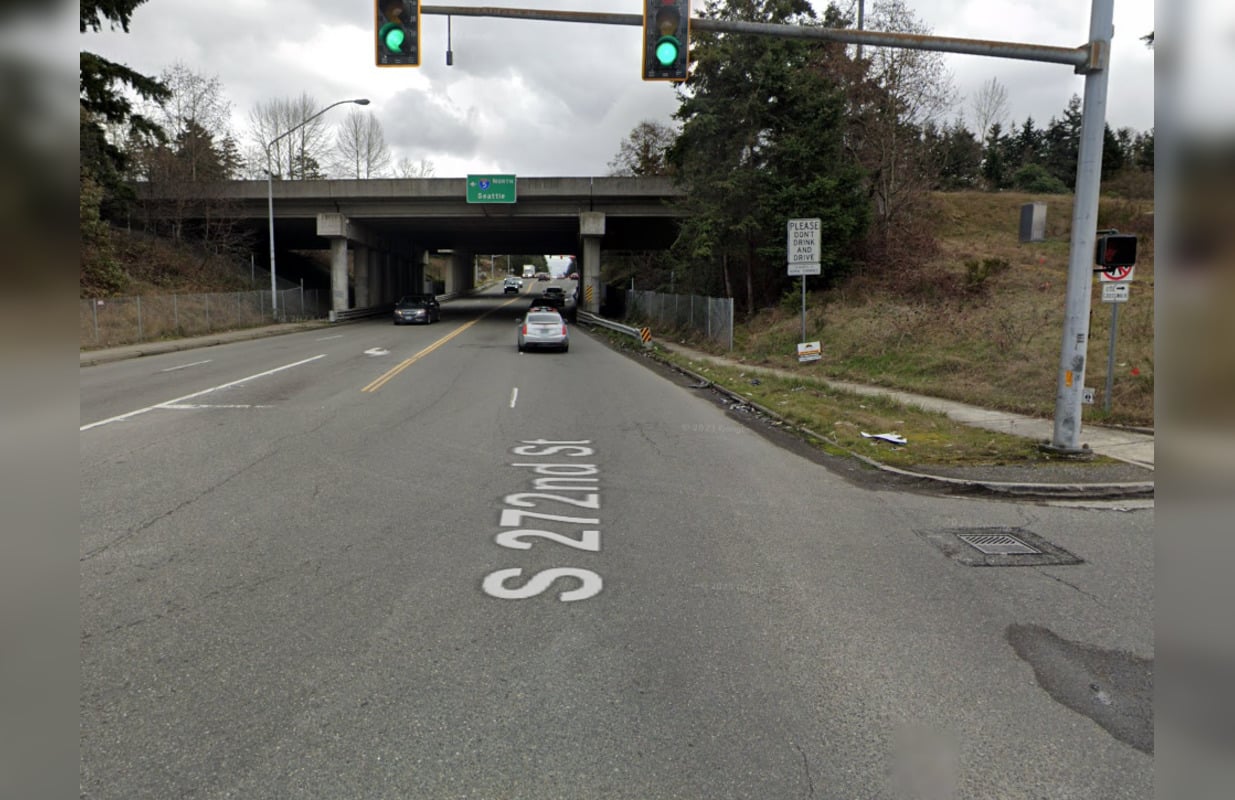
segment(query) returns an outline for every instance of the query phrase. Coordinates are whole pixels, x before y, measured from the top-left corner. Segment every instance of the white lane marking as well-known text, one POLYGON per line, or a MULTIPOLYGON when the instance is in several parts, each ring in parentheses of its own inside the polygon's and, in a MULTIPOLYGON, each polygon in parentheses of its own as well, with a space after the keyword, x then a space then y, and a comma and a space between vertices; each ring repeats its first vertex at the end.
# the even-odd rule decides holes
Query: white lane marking
POLYGON ((317 338, 316 341, 326 341, 334 339, 339 339, 344 337, 344 334, 338 334, 322 337, 317 338))
POLYGON ((518 394, 518 387, 513 387, 510 402, 510 408, 515 408, 516 406, 518 394))
POLYGON ((194 362, 160 370, 160 372, 169 372, 205 364, 209 363, 213 360, 208 359, 203 361, 194 362))
POLYGON ((379 356, 388 355, 389 351, 380 347, 374 347, 364 351, 363 350, 364 354, 371 356, 379 356))
POLYGON ((173 404, 163 404, 158 407, 162 409, 185 410, 212 409, 239 409, 262 408, 272 408, 275 406, 258 404, 200 404, 177 403, 173 404))
POLYGON ((125 420, 152 410, 181 403, 187 400, 244 383, 259 378, 268 376, 279 372, 324 358, 326 354, 319 355, 216 386, 157 404, 132 411, 116 416, 84 425, 79 428, 79 432, 111 423, 125 420))

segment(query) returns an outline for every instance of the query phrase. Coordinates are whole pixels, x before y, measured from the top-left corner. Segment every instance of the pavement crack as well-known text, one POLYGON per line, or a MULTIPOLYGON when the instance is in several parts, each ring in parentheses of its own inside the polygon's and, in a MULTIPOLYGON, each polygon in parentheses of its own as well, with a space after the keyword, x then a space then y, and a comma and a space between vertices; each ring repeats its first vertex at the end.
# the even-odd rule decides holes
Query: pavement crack
POLYGON ((805 753, 802 749, 796 742, 792 742, 793 746, 798 752, 802 760, 804 772, 807 783, 807 791, 806 798, 812 798, 816 795, 813 783, 813 778, 810 771, 809 762, 805 753))
POLYGON ((87 561, 129 540, 214 492, 273 456, 278 452, 278 441, 273 449, 213 484, 206 487, 194 495, 182 501, 171 508, 149 519, 125 533, 82 555, 81 561, 87 561))
POLYGON ((1039 568, 1039 573, 1071 588, 1094 601, 1098 605, 1104 608, 1109 607, 1104 603, 1095 595, 1064 579, 1043 570, 1039 568))

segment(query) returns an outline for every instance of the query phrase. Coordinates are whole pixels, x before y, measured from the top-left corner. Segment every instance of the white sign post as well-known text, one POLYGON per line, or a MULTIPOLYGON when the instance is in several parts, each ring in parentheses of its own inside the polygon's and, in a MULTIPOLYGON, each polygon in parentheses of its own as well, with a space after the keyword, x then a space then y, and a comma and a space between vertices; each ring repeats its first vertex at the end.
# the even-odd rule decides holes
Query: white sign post
POLYGON ((802 289, 801 340, 805 344, 806 334, 806 286, 805 275, 821 275, 821 218, 816 218, 788 219, 787 228, 787 267, 789 276, 800 276, 802 289))

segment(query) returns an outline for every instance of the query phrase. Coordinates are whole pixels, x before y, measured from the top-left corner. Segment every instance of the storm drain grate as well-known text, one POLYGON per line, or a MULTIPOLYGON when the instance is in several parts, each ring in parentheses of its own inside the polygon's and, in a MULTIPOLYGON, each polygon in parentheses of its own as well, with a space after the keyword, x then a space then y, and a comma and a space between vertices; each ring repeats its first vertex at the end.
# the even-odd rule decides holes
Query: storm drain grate
POLYGON ((958 533, 957 538, 987 555, 1040 554, 1042 551, 1028 545, 1013 535, 1002 533, 958 533))
POLYGON ((975 527, 965 528, 921 529, 914 531, 938 548, 948 557, 960 563, 971 566, 1036 566, 1081 564, 1084 560, 1032 532, 1018 527, 975 527))

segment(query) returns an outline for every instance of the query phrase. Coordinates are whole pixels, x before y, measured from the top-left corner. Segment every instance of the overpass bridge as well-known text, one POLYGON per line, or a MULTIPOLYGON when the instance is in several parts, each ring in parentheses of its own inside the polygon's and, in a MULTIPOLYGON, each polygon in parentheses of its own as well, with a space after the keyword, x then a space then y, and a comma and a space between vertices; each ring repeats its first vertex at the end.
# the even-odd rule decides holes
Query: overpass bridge
MULTIPOLYGON (((600 266, 604 250, 655 250, 668 248, 677 236, 678 201, 684 194, 668 177, 518 177, 515 203, 467 203, 466 178, 437 178, 279 181, 272 183, 275 242, 280 250, 330 249, 333 311, 384 305, 402 294, 426 291, 424 267, 429 253, 449 250, 452 262, 446 276, 446 292, 459 292, 473 287, 473 254, 576 253, 582 286, 592 288, 591 301, 580 306, 595 313, 600 300, 600 266)), ((177 215, 187 223, 209 212, 250 221, 269 254, 267 181, 229 181, 192 185, 193 203, 185 203, 185 188, 145 184, 134 186, 139 199, 153 217, 177 215)))

